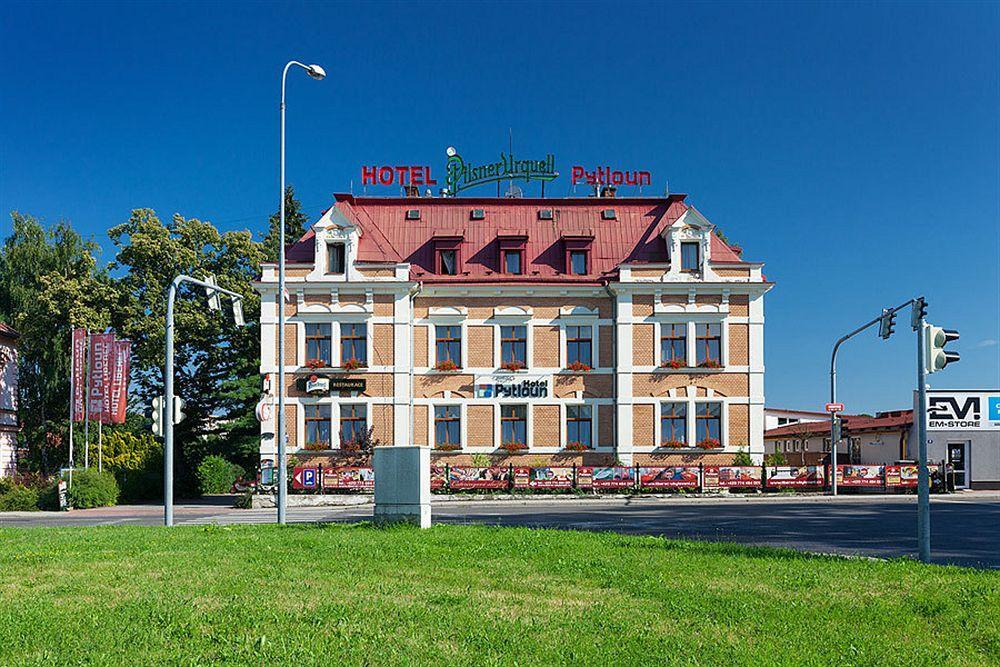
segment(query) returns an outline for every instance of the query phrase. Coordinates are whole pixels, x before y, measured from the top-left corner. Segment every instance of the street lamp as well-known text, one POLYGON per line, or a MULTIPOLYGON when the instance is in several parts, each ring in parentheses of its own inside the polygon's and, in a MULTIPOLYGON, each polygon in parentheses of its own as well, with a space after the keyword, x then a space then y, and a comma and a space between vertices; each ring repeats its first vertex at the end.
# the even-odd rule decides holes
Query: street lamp
POLYGON ((278 506, 277 519, 279 524, 286 524, 287 486, 286 473, 287 457, 285 437, 286 430, 285 419, 285 268, 285 103, 286 76, 290 68, 294 65, 305 70, 313 79, 320 80, 326 76, 325 70, 317 64, 308 65, 295 61, 290 61, 284 66, 281 81, 280 116, 280 206, 278 310, 278 407, 277 432, 278 452, 278 506))

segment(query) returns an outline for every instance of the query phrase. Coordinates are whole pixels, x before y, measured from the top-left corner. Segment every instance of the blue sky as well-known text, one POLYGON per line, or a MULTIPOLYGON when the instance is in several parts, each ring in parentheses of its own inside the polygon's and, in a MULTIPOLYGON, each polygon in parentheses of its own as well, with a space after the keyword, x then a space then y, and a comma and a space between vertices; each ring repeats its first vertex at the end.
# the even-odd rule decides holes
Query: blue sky
MULTIPOLYGON (((99 241, 136 206, 211 220, 224 228, 262 230, 277 201, 277 99, 280 68, 290 57, 322 64, 331 76, 318 83, 299 73, 289 80, 287 176, 313 217, 358 179, 361 164, 428 164, 441 172, 447 145, 456 145, 469 160, 492 160, 514 132, 515 153, 555 156, 564 176, 547 192, 565 196, 572 163, 650 169, 656 191, 682 192, 778 283, 766 300, 766 392, 769 405, 814 409, 826 401, 830 347, 839 334, 917 293, 928 296, 931 322, 960 330, 963 361, 930 378, 937 388, 1000 387, 1000 91, 1000 11, 997 4, 713 4, 551 3, 545 4, 93 3, 6 3, 0 11, 0 235, 9 234, 8 210, 19 209, 52 222, 64 218, 99 241)), ((839 370, 841 397, 852 412, 907 407, 914 384, 914 340, 904 320, 890 342, 866 333, 845 348, 839 370)))

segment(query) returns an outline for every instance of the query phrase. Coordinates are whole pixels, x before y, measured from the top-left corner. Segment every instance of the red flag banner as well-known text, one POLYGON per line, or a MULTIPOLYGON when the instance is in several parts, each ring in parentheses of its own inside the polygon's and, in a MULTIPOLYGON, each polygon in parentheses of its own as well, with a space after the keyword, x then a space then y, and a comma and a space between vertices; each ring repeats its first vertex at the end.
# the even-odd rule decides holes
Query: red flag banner
POLYGON ((111 370, 110 395, 110 423, 121 424, 125 422, 130 372, 130 362, 131 342, 127 340, 116 340, 114 344, 113 363, 109 365, 111 370))
POLYGON ((95 334, 90 336, 90 375, 88 392, 89 408, 89 418, 105 422, 105 401, 106 375, 109 370, 108 366, 111 362, 114 334, 95 334))
POLYGON ((82 328, 75 328, 72 333, 71 352, 72 376, 72 422, 83 422, 86 414, 85 404, 86 396, 86 371, 87 331, 82 328))

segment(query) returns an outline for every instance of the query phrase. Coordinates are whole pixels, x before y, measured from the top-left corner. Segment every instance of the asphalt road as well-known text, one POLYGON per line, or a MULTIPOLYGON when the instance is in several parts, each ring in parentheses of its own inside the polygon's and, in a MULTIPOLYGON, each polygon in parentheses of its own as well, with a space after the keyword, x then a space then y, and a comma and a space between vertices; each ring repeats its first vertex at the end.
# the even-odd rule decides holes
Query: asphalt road
MULTIPOLYGON (((435 523, 480 524, 564 528, 735 542, 791 548, 813 552, 880 557, 916 556, 916 500, 913 496, 881 497, 799 497, 751 499, 723 499, 663 498, 523 500, 501 501, 484 500, 435 502, 433 509, 435 523)), ((935 562, 1000 569, 1000 494, 933 497, 932 502, 932 553, 935 562)), ((162 521, 161 506, 124 506, 62 513, 0 513, 0 526, 159 525, 162 521)), ((236 510, 223 505, 219 504, 178 505, 175 510, 176 524, 268 523, 275 521, 275 510, 236 510)), ((288 508, 290 522, 346 522, 372 519, 371 505, 345 507, 288 508)))

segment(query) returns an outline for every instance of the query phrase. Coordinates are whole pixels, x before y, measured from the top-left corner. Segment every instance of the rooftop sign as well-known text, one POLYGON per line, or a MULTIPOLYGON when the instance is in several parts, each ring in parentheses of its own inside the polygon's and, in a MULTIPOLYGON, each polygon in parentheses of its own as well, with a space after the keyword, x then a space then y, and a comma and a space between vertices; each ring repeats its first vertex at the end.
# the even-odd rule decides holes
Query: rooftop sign
POLYGON ((513 153, 501 153, 499 161, 480 165, 468 165, 452 146, 446 150, 448 157, 445 169, 446 173, 445 182, 450 195, 454 195, 465 189, 479 185, 507 180, 535 180, 545 182, 554 180, 559 174, 555 170, 554 154, 549 154, 542 160, 525 160, 515 159, 513 153))

